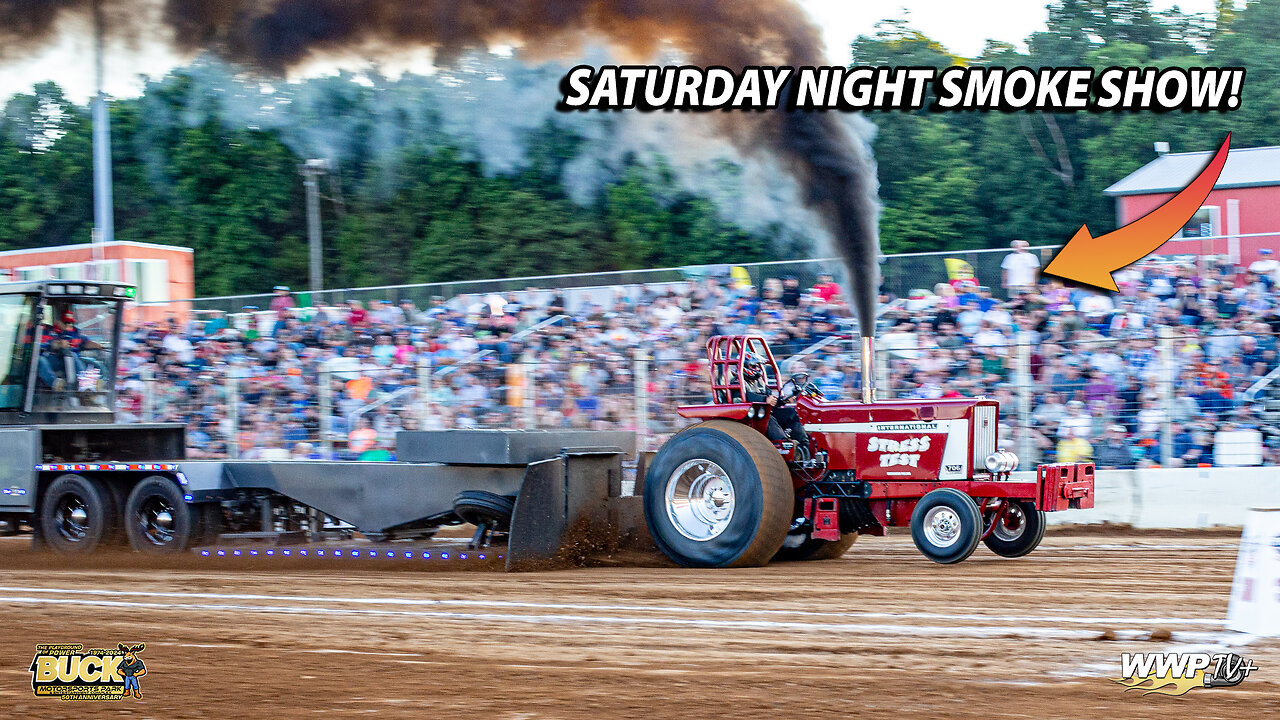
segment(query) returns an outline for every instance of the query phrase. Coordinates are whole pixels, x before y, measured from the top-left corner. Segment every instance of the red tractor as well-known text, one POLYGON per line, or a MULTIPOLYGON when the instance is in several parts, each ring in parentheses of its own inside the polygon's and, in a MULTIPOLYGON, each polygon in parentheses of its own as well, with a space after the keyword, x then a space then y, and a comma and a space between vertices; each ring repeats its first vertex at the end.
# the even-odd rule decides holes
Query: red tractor
POLYGON ((928 559, 945 564, 963 561, 983 542, 998 555, 1013 558, 1032 552, 1044 537, 1045 512, 1094 507, 1094 464, 1069 463, 1038 466, 1035 479, 1012 479, 1019 460, 1013 453, 997 448, 998 403, 989 399, 875 400, 870 380, 872 349, 869 337, 862 343, 862 401, 828 401, 804 372, 783 379, 765 340, 755 336, 716 336, 707 341, 712 403, 679 407, 681 417, 701 420, 667 440, 649 464, 643 488, 646 521, 657 546, 678 564, 695 567, 760 566, 774 559, 827 559, 841 556, 861 534, 884 535, 888 526, 909 526, 916 546, 928 559))

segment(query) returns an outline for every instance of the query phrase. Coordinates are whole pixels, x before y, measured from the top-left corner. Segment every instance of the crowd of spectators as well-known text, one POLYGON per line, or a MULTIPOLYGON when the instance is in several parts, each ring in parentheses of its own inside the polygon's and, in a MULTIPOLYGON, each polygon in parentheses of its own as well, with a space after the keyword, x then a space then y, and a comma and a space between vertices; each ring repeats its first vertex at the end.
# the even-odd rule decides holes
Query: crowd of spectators
MULTIPOLYGON (((837 341, 806 353, 821 341, 856 329, 841 289, 828 274, 803 285, 794 277, 769 278, 755 285, 726 274, 673 283, 578 291, 537 289, 489 295, 347 302, 343 306, 297 307, 288 288, 279 288, 270 306, 129 326, 123 343, 119 383, 120 408, 133 419, 185 422, 192 457, 388 457, 399 429, 566 427, 641 430, 652 444, 681 425, 674 406, 708 401, 704 345, 711 334, 762 334, 790 373, 804 368, 829 398, 857 398, 861 370, 851 343, 837 341)), ((1039 258, 1017 243, 1003 264, 1003 288, 989 289, 964 280, 946 281, 897 297, 882 293, 878 324, 880 396, 930 398, 987 395, 1001 400, 1002 445, 1023 452, 1023 467, 1035 462, 1093 459, 1102 467, 1220 464, 1260 448, 1266 462, 1280 462, 1275 409, 1245 391, 1277 366, 1277 272, 1266 265, 1241 268, 1218 262, 1146 261, 1117 274, 1119 294, 1074 289, 1038 275, 1039 258)))

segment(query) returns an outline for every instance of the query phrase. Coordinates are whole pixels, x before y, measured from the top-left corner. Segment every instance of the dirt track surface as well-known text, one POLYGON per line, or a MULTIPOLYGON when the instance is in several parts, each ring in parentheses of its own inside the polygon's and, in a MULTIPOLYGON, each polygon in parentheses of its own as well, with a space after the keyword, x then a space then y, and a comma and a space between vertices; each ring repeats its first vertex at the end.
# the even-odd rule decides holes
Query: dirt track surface
POLYGON ((1236 689, 1195 690, 1182 697, 1142 697, 1115 684, 1121 652, 1192 650, 1239 641, 1223 628, 1237 539, 1219 536, 1051 536, 1043 547, 1024 560, 1001 560, 984 549, 959 566, 941 567, 921 559, 907 537, 862 539, 843 560, 725 571, 606 567, 534 574, 381 570, 214 568, 193 557, 190 569, 72 564, 46 557, 35 563, 21 540, 0 541, 0 718, 98 717, 203 718, 270 720, 327 716, 537 718, 635 718, 808 717, 1260 718, 1280 716, 1280 641, 1261 641, 1235 648, 1261 668, 1236 689), (32 696, 28 668, 37 642, 73 642, 114 647, 118 641, 146 641, 144 698, 111 703, 65 703, 32 696))

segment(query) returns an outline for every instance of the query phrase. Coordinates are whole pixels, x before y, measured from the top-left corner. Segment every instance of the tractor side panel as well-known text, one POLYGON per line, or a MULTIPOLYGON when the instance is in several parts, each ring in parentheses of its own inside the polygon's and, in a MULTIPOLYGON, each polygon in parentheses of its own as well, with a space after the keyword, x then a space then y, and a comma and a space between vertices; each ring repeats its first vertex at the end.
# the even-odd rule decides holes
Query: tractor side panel
POLYGON ((931 480, 940 477, 945 452, 948 447, 949 433, 912 432, 902 433, 865 432, 852 434, 856 476, 859 480, 931 480))
POLYGON ((805 422, 805 430, 814 437, 818 447, 829 451, 829 468, 856 470, 860 480, 960 480, 969 478, 969 421, 965 419, 948 420, 891 422, 805 422), (922 448, 927 439, 927 448, 922 448))
POLYGON ((814 437, 818 448, 829 452, 829 467, 833 470, 855 470, 859 479, 880 480, 960 480, 972 477, 970 441, 974 403, 970 401, 890 402, 868 404, 849 402, 813 402, 802 398, 796 406, 806 431, 814 437), (921 449, 927 438, 928 450, 921 449), (863 477, 864 469, 872 474, 863 477))

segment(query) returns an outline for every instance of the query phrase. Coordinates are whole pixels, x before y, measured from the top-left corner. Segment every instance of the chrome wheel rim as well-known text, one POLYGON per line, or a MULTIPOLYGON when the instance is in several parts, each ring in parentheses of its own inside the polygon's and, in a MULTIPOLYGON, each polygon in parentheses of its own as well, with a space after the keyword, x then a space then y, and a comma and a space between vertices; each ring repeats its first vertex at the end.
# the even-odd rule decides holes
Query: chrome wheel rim
POLYGON ((164 498, 160 496, 152 496, 142 503, 137 518, 142 536, 153 545, 162 546, 171 543, 174 537, 175 519, 175 511, 171 504, 164 498))
POLYGON ((1018 539, 1024 534, 1026 527, 1026 516, 1020 505, 1012 504, 997 519, 991 534, 1002 541, 1010 542, 1018 539))
POLYGON ((961 520, 958 514, 954 509, 944 506, 939 506, 931 509, 925 514, 923 525, 923 533, 930 543, 938 547, 944 548, 952 546, 958 542, 961 532, 961 520))
POLYGON ((735 502, 735 496, 733 484, 728 475, 717 463, 702 458, 683 462, 670 476, 667 482, 665 495, 667 515, 674 528, 684 537, 701 542, 712 540, 722 534, 733 517, 735 502))
POLYGON ((71 542, 79 542, 84 541, 91 527, 89 519, 87 503, 82 497, 74 493, 67 493, 58 500, 55 512, 56 525, 59 535, 64 539, 71 542))

